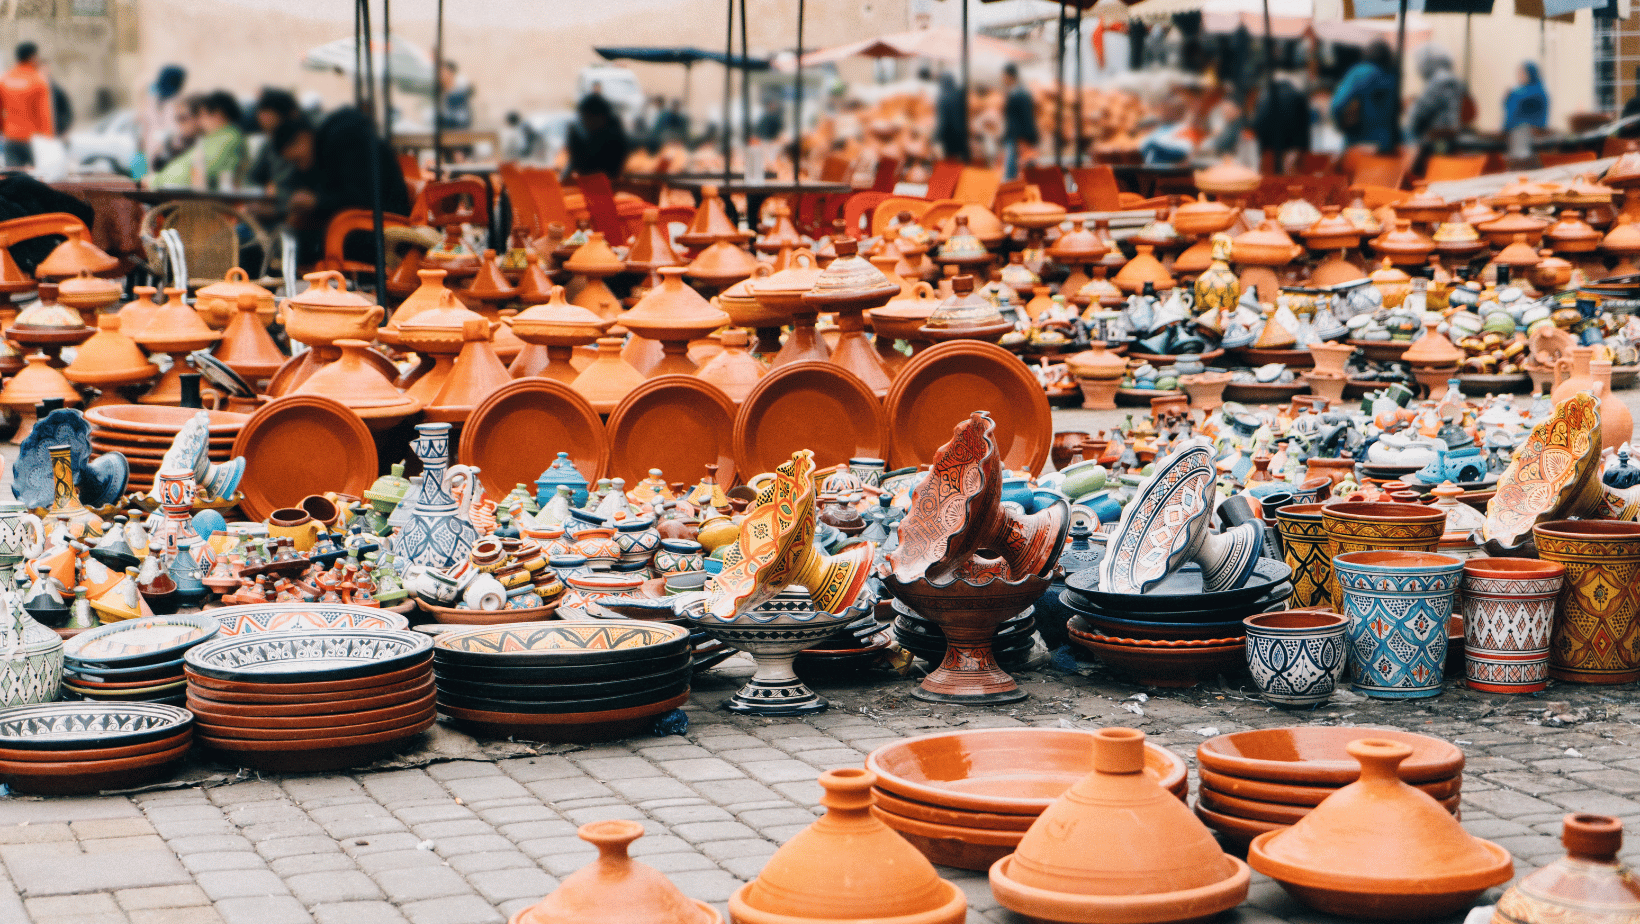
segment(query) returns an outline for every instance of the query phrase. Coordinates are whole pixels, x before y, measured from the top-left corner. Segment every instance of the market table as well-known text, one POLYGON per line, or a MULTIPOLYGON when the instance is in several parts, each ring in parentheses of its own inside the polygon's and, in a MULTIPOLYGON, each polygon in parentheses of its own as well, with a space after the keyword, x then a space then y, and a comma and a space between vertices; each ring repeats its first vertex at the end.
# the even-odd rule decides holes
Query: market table
POLYGON ((142 211, 140 205, 123 194, 136 190, 136 184, 130 178, 116 174, 82 174, 48 184, 54 189, 80 199, 92 207, 94 218, 91 229, 93 243, 111 255, 124 258, 139 258, 142 253, 140 234, 142 211))
POLYGON ((844 182, 778 180, 749 182, 742 179, 733 179, 725 185, 721 175, 693 176, 683 179, 674 178, 667 181, 669 185, 698 193, 706 187, 715 187, 723 199, 731 220, 738 222, 739 218, 730 199, 731 195, 740 194, 747 198, 747 210, 751 216, 761 215, 761 205, 770 197, 777 195, 812 194, 827 195, 853 193, 854 186, 844 182))
POLYGON ((128 199, 150 206, 178 200, 197 201, 214 201, 233 206, 254 205, 277 205, 277 198, 262 191, 226 191, 181 187, 164 187, 149 189, 126 189, 119 194, 128 199))

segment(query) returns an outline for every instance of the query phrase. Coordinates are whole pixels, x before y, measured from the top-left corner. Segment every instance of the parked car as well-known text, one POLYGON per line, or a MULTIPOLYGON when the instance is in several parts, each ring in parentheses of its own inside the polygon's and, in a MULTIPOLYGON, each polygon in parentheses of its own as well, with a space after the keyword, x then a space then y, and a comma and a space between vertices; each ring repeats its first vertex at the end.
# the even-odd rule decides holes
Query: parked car
POLYGON ((87 127, 71 131, 67 137, 68 163, 70 170, 83 172, 104 171, 129 176, 138 148, 137 116, 134 109, 124 109, 105 116, 87 127))

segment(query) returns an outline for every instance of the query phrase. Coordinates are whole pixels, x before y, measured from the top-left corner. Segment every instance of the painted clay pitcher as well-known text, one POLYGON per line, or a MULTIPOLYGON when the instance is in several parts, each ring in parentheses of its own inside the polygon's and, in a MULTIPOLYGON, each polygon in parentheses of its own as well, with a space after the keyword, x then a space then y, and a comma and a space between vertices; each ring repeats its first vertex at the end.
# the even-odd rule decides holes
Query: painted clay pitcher
POLYGON ((37 557, 42 551, 44 540, 43 525, 39 517, 27 511, 22 503, 12 501, 0 503, 0 567, 14 566, 27 559, 37 557))
POLYGON ((422 564, 434 568, 447 568, 465 559, 478 536, 470 521, 458 516, 458 506, 447 485, 450 427, 448 423, 424 423, 417 426, 417 437, 411 444, 423 466, 423 473, 413 512, 394 545, 402 560, 412 564, 422 564))

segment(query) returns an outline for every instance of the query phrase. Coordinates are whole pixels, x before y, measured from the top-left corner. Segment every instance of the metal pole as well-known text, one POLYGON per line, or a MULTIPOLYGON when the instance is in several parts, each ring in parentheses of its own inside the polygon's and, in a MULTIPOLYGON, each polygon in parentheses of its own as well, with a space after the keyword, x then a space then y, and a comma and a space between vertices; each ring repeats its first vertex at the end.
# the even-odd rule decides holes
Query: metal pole
MULTIPOLYGON (((380 139, 375 136, 374 112, 372 113, 369 161, 373 216, 372 235, 374 254, 374 293, 378 301, 384 300, 386 295, 385 285, 386 271, 383 200, 380 139)), ((374 109, 376 102, 374 63, 370 39, 369 0, 357 0, 366 40, 364 57, 367 82, 370 88, 370 106, 374 109)))
POLYGON ((1466 12, 1464 75, 1465 92, 1467 93, 1471 79, 1472 63, 1472 14, 1466 12))
POLYGON ((1402 140, 1402 78, 1404 59, 1407 14, 1409 5, 1408 0, 1400 0, 1397 28, 1397 40, 1395 70, 1393 77, 1394 95, 1394 119, 1392 125, 1392 152, 1399 153, 1402 140))
POLYGON ((735 0, 728 0, 727 10, 725 57, 725 72, 723 94, 723 136, 721 140, 725 193, 731 178, 732 142, 729 128, 729 113, 732 91, 732 70, 729 65, 733 55, 734 21, 735 0))
POLYGON ((743 120, 743 130, 742 135, 745 146, 749 148, 752 143, 753 113, 750 92, 750 78, 749 51, 746 0, 739 1, 741 68, 741 101, 743 120))
MULTIPOLYGON (((804 22, 805 0, 797 0, 797 19, 794 114, 793 164, 794 194, 793 200, 800 202, 801 190, 802 126, 802 60, 804 41, 804 22)), ((758 216, 750 216, 751 226, 755 227, 758 216)))
POLYGON ((961 39, 961 69, 963 98, 966 112, 970 96, 970 45, 969 22, 969 0, 961 0, 962 4, 961 11, 962 34, 961 39))
POLYGON ((355 68, 353 76, 354 102, 355 108, 361 108, 364 94, 362 86, 363 74, 363 67, 362 60, 364 39, 361 38, 361 28, 360 11, 357 3, 355 3, 354 35, 355 41, 355 68))
POLYGON ((1065 0, 1060 0, 1059 7, 1058 27, 1056 34, 1056 94, 1054 124, 1055 166, 1062 166, 1065 135, 1063 128, 1064 102, 1064 79, 1065 37, 1067 21, 1067 13, 1065 0))
POLYGON ((383 94, 383 142, 390 151, 392 150, 393 128, 392 95, 391 40, 390 0, 382 0, 383 5, 382 18, 383 22, 384 50, 382 96, 383 94))
POLYGON ((443 55, 444 0, 437 0, 436 10, 435 55, 432 85, 433 116, 434 180, 442 179, 442 144, 443 138, 441 113, 442 103, 442 88, 441 83, 443 55))
POLYGON ((1076 41, 1075 46, 1075 87, 1076 91, 1074 111, 1075 124, 1075 148, 1073 154, 1073 167, 1081 167, 1085 146, 1083 98, 1084 94, 1083 71, 1083 57, 1086 50, 1082 28, 1084 16, 1080 7, 1075 22, 1076 41))

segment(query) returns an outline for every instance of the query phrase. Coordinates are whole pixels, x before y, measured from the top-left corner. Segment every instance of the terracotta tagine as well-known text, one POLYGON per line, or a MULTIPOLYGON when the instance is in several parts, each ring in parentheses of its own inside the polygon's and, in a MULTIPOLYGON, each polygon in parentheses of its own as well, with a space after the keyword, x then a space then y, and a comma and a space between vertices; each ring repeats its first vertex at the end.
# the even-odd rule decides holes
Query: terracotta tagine
POLYGON ((1544 238, 1556 253, 1583 253, 1593 251, 1599 248, 1602 236, 1594 227, 1584 220, 1582 212, 1575 209, 1565 209, 1560 212, 1558 219, 1545 230, 1544 238))
POLYGON ((340 352, 333 345, 338 339, 375 340, 384 315, 384 309, 361 294, 347 291, 345 275, 334 270, 304 275, 309 285, 306 290, 286 300, 280 305, 278 315, 289 336, 312 347, 294 374, 280 383, 286 392, 298 385, 325 364, 335 360, 340 352))
POLYGON ((77 384, 97 386, 129 385, 146 381, 159 373, 158 367, 151 362, 135 342, 120 332, 121 322, 119 315, 104 314, 98 317, 99 327, 98 332, 78 347, 74 361, 63 370, 63 376, 77 384))
POLYGON ((610 247, 602 233, 592 232, 585 243, 563 264, 563 268, 582 278, 583 282, 570 302, 589 310, 607 320, 615 321, 620 317, 622 308, 619 300, 608 287, 604 280, 625 271, 625 265, 610 247))
POLYGON ((755 244, 755 249, 761 253, 772 254, 779 252, 784 247, 796 248, 809 246, 812 242, 798 231, 791 219, 791 209, 784 199, 776 199, 771 207, 772 222, 768 230, 759 237, 755 244))
POLYGON ((1561 839, 1568 855, 1526 876, 1506 891, 1495 907, 1492 924, 1611 924, 1640 920, 1640 882, 1618 856, 1623 840, 1622 821, 1614 816, 1576 813, 1564 816, 1561 839))
POLYGON ((1122 291, 1130 294, 1140 292, 1146 283, 1151 283, 1157 292, 1165 291, 1174 287, 1175 281, 1164 266, 1153 254, 1153 246, 1139 243, 1136 247, 1136 255, 1125 263, 1121 269, 1111 281, 1122 291))
POLYGON ((721 924, 721 915, 707 903, 687 897, 659 871, 628 856, 631 844, 645 834, 642 823, 624 819, 593 822, 580 826, 577 836, 598 848, 598 859, 565 878, 559 887, 536 904, 515 913, 508 924, 596 924, 613 920, 628 924, 721 924))
POLYGON ((816 278, 813 288, 803 296, 804 307, 824 313, 835 312, 840 335, 830 352, 830 361, 854 374, 880 398, 886 396, 891 383, 891 377, 865 333, 864 311, 883 306, 900 293, 900 286, 856 253, 857 242, 851 239, 842 239, 835 242, 836 258, 816 278))
POLYGON ((716 186, 705 186, 701 192, 701 201, 688 227, 677 239, 679 243, 692 249, 701 249, 721 241, 739 242, 747 239, 729 219, 718 190, 716 186))
POLYGON ((1516 234, 1511 244, 1499 251, 1492 261, 1495 266, 1521 270, 1537 266, 1541 259, 1536 249, 1527 242, 1526 234, 1516 234))
POLYGON ((1529 278, 1534 286, 1542 292, 1554 292, 1566 287, 1571 281, 1574 265, 1570 262, 1555 255, 1554 250, 1544 249, 1538 253, 1539 259, 1537 264, 1529 269, 1529 278))
POLYGON ((1013 329, 1013 324, 1004 318, 992 303, 974 293, 974 276, 958 275, 952 279, 952 296, 942 301, 929 316, 927 322, 918 329, 920 335, 929 340, 939 342, 960 339, 976 339, 996 343, 1004 334, 1013 329))
POLYGON ((758 277, 754 277, 734 284, 713 297, 713 303, 730 315, 733 325, 754 328, 757 337, 752 351, 767 359, 777 354, 781 348, 781 328, 789 319, 789 313, 769 311, 752 295, 751 287, 758 277))
POLYGON ((1181 801, 1145 772, 1145 734, 1133 728, 1103 728, 1094 734, 1090 772, 1048 806, 1026 832, 1013 854, 996 861, 989 874, 994 896, 1005 907, 1035 921, 1072 922, 1113 921, 1136 922, 1202 921, 1239 904, 1247 897, 1251 874, 1246 863, 1226 855, 1210 831, 1181 801))
POLYGON ((818 311, 805 304, 804 297, 813 287, 821 272, 818 261, 811 251, 799 249, 790 253, 787 267, 779 270, 760 266, 748 284, 750 293, 769 319, 777 317, 790 320, 793 329, 770 363, 774 367, 805 360, 829 360, 830 348, 815 330, 818 311))
POLYGON ((246 292, 237 296, 234 316, 227 324, 221 340, 214 351, 215 356, 242 378, 254 386, 258 386, 274 375, 287 359, 269 334, 260 313, 260 303, 254 294, 246 292))
MULTIPOLYGON (((1084 221, 1081 227, 1061 235, 1047 250, 1047 254, 1057 262, 1067 266, 1095 263, 1109 251, 1109 245, 1095 233, 1092 219, 1084 221)), ((1206 203, 1210 206, 1220 205, 1217 203, 1206 203)))
POLYGON ((45 353, 34 353, 26 358, 27 366, 5 381, 4 389, 0 389, 0 405, 22 412, 32 412, 35 406, 48 399, 58 398, 71 407, 81 403, 81 397, 63 373, 50 365, 50 359, 45 353))
MULTIPOLYGON (((480 317, 465 322, 462 330, 463 344, 449 374, 436 395, 426 402, 423 412, 427 421, 457 424, 463 423, 486 397, 511 381, 511 376, 492 348, 490 322, 480 317)), ((406 394, 406 400, 420 401, 418 396, 406 394)))
POLYGON ((1363 730, 1363 738, 1349 743, 1346 749, 1361 765, 1360 779, 1334 792, 1292 826, 1264 833, 1253 840, 1248 853, 1250 867, 1278 881, 1295 898, 1321 912, 1349 917, 1407 921, 1436 918, 1465 911, 1481 893, 1512 878, 1514 862, 1506 849, 1468 834, 1450 812, 1428 795, 1400 781, 1396 768, 1414 752, 1411 746, 1397 741, 1372 738, 1370 730, 1363 730))
POLYGON ((255 305, 255 310, 264 326, 274 322, 276 313, 276 300, 273 293, 249 279, 248 274, 242 268, 235 266, 228 270, 223 280, 200 288, 196 294, 195 309, 212 329, 222 330, 230 324, 237 314, 239 296, 243 294, 252 295, 255 305))
POLYGON ((629 247, 625 262, 626 271, 648 275, 664 266, 676 266, 684 264, 671 245, 666 228, 659 223, 659 209, 645 209, 642 216, 642 222, 629 247))
POLYGON ((1285 265, 1303 254, 1303 248, 1294 243, 1282 226, 1272 219, 1265 219, 1260 225, 1233 238, 1233 258, 1236 263, 1246 265, 1276 267, 1285 265))
POLYGON ((415 272, 420 284, 394 310, 391 318, 378 330, 376 339, 391 346, 400 346, 398 331, 400 326, 422 312, 439 307, 444 303, 440 292, 447 290, 445 283, 447 272, 442 269, 419 269, 415 272))
POLYGON ((471 308, 493 321, 502 305, 517 299, 518 290, 508 279, 498 263, 496 252, 492 249, 486 249, 482 254, 478 269, 466 287, 458 291, 458 297, 471 308))
POLYGON ((399 326, 399 340, 402 346, 422 356, 422 363, 395 383, 410 396, 430 404, 443 388, 465 343, 465 326, 472 321, 485 321, 483 316, 462 306, 452 290, 441 288, 437 290, 439 306, 418 312, 399 326))
MULTIPOLYGON (((1227 230, 1236 220, 1237 210, 1223 202, 1203 198, 1197 201, 1184 203, 1172 211, 1171 221, 1178 234, 1189 236, 1200 236, 1209 235, 1227 230)), ((1087 224, 1092 225, 1091 219, 1087 224)))
POLYGON ((534 305, 504 322, 518 337, 529 345, 511 364, 509 372, 513 377, 540 376, 571 383, 579 374, 571 364, 574 348, 593 343, 615 322, 600 317, 588 309, 566 302, 563 287, 552 285, 547 303, 534 305))
POLYGON ((698 367, 688 356, 689 340, 700 339, 731 320, 728 314, 713 307, 683 280, 684 267, 663 267, 658 270, 661 284, 647 293, 638 303, 621 317, 621 324, 637 337, 662 343, 664 355, 647 370, 632 362, 630 345, 623 355, 639 372, 651 377, 668 374, 694 374, 698 367))
POLYGON ((823 922, 870 921, 874 924, 963 924, 968 904, 962 890, 940 878, 932 864, 896 832, 872 816, 874 774, 862 767, 824 771, 819 778, 826 814, 793 837, 771 856, 756 879, 737 890, 729 900, 730 918, 738 924, 819 924, 823 922))
POLYGON ((1397 215, 1422 225, 1433 225, 1445 220, 1450 213, 1452 206, 1442 197, 1429 191, 1426 184, 1420 183, 1414 185, 1413 195, 1393 205, 1397 215))
POLYGON ((1559 184, 1538 182, 1525 175, 1519 175, 1513 180, 1505 182, 1492 197, 1493 204, 1517 204, 1523 208, 1535 208, 1549 205, 1560 188, 1559 184))
POLYGON ((721 336, 722 352, 702 365, 696 374, 698 378, 720 388, 737 406, 747 398, 758 382, 769 370, 766 365, 751 355, 748 349, 749 339, 745 331, 739 328, 729 328, 721 336))
POLYGON ((942 243, 934 259, 937 263, 967 268, 981 267, 993 261, 987 241, 974 233, 969 224, 969 216, 960 212, 954 217, 955 226, 942 243))
POLYGON ((609 414, 631 390, 644 383, 645 377, 620 357, 624 340, 618 337, 604 337, 596 341, 597 357, 569 384, 586 399, 599 414, 609 414))
POLYGON ((1006 238, 1007 234, 1002 222, 990 209, 977 203, 969 203, 960 207, 956 213, 940 224, 940 235, 948 241, 951 237, 963 234, 966 228, 966 235, 980 242, 984 249, 999 244, 1006 238))
POLYGON ((318 370, 290 393, 320 395, 338 401, 352 410, 374 431, 386 431, 422 409, 424 402, 399 391, 377 366, 365 359, 371 345, 363 340, 342 339, 334 344, 340 352, 339 358, 318 370))
POLYGON ((1472 222, 1491 245, 1498 248, 1505 247, 1513 241, 1516 234, 1524 234, 1529 244, 1535 247, 1539 244, 1548 225, 1548 221, 1524 214, 1522 206, 1516 204, 1507 206, 1506 213, 1490 221, 1482 222, 1472 222))
POLYGON ((1319 209, 1303 197, 1303 187, 1298 185, 1289 185, 1287 189, 1288 198, 1276 210, 1276 222, 1291 235, 1300 234, 1320 220, 1322 215, 1319 209))
POLYGON ((1413 228, 1411 220, 1397 217, 1394 230, 1389 230, 1372 240, 1372 246, 1375 252, 1384 256, 1397 265, 1407 266, 1422 265, 1435 249, 1435 242, 1413 228))
POLYGON ((84 270, 95 276, 113 276, 121 274, 121 265, 119 260, 100 249, 89 238, 89 232, 85 225, 75 221, 63 225, 61 233, 67 238, 56 247, 36 266, 35 275, 38 280, 54 282, 77 276, 84 270))
POLYGON ((741 247, 726 240, 720 240, 707 247, 688 265, 686 273, 690 278, 711 289, 721 290, 752 276, 760 264, 753 255, 741 247))
POLYGON ((1204 193, 1223 196, 1243 196, 1257 189, 1262 179, 1258 173, 1249 169, 1227 156, 1218 163, 1206 169, 1195 171, 1193 177, 1196 188, 1204 193))
POLYGON ((82 314, 82 322, 89 326, 96 326, 94 318, 97 314, 117 305, 121 296, 121 285, 113 280, 99 278, 82 269, 79 275, 65 279, 58 286, 58 301, 62 304, 77 310, 82 314))
POLYGON ((172 361, 171 367, 138 402, 144 404, 178 406, 182 401, 181 375, 190 368, 185 357, 191 351, 208 348, 223 336, 209 328, 199 317, 197 313, 182 301, 183 289, 166 289, 167 301, 157 309, 147 325, 132 338, 149 353, 162 352, 170 354, 172 361))
POLYGON ((1328 205, 1322 208, 1322 217, 1301 234, 1309 248, 1313 250, 1327 250, 1350 249, 1359 246, 1363 232, 1341 214, 1340 206, 1328 205))

